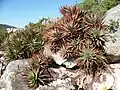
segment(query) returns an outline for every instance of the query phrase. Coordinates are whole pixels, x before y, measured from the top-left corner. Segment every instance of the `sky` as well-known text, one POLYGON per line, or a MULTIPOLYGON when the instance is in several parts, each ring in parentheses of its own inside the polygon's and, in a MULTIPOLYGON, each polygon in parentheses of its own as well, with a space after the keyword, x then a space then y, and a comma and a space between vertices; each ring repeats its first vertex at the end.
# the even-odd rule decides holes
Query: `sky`
POLYGON ((68 5, 73 5, 77 3, 77 2, 81 2, 84 0, 0 0, 0 22, 1 24, 5 24, 12 25, 17 27, 22 28, 30 22, 36 22, 40 19, 44 17, 48 17, 52 18, 59 17, 60 15, 59 9, 61 6, 68 5))

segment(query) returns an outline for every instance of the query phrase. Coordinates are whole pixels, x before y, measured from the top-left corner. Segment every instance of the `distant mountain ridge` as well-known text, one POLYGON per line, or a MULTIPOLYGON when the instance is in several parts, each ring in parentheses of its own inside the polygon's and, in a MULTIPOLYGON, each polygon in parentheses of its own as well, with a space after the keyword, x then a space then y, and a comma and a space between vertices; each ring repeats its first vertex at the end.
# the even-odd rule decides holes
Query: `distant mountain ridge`
POLYGON ((17 28, 17 27, 5 24, 0 24, 0 28, 4 29, 11 28, 17 28))

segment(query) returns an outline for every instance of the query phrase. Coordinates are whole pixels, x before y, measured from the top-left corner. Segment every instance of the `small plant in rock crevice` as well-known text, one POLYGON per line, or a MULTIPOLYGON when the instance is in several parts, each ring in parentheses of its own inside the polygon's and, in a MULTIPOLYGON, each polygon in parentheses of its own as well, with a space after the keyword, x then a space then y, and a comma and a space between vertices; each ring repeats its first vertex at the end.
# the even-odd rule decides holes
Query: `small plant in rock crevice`
POLYGON ((90 30, 88 34, 92 45, 93 45, 93 48, 99 50, 104 51, 103 45, 104 47, 105 45, 106 40, 107 41, 106 35, 106 31, 98 29, 93 28, 93 29, 90 30))
POLYGON ((119 20, 115 21, 114 20, 110 20, 110 25, 109 26, 110 32, 114 33, 118 30, 119 26, 119 20))
POLYGON ((51 60, 51 58, 46 57, 41 53, 38 54, 34 54, 29 62, 30 67, 29 67, 27 72, 28 84, 29 87, 35 87, 35 88, 39 86, 40 85, 47 85, 54 80, 53 75, 54 74, 56 73, 52 70, 48 68, 50 67, 48 65, 50 64, 51 60))

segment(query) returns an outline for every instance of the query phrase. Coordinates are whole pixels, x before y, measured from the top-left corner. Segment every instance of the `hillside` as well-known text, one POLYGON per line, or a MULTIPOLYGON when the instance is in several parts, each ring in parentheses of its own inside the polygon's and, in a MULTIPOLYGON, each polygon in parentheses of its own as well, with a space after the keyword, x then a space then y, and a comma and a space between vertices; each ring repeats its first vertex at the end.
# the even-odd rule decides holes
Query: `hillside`
POLYGON ((5 30, 7 28, 17 28, 15 27, 10 25, 4 24, 0 24, 0 29, 5 30))

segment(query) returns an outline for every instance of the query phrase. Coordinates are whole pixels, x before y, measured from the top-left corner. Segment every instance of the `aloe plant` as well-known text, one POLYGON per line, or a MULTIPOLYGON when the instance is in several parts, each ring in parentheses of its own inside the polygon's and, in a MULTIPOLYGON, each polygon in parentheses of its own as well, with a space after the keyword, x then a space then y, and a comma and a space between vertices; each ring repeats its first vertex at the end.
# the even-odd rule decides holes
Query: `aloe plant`
POLYGON ((52 74, 53 73, 55 72, 53 71, 50 69, 49 70, 49 65, 51 62, 51 58, 47 57, 44 56, 41 50, 41 53, 35 54, 33 55, 29 62, 29 66, 30 66, 28 69, 27 73, 28 85, 31 87, 38 87, 40 85, 46 85, 52 81, 54 80, 52 74))
POLYGON ((107 26, 105 24, 104 26, 103 18, 104 20, 104 15, 100 13, 87 13, 85 16, 84 20, 85 26, 85 30, 88 30, 92 28, 99 29, 107 30, 107 26))
POLYGON ((31 54, 43 49, 44 47, 44 42, 41 30, 37 30, 35 31, 31 29, 27 29, 25 30, 17 31, 10 34, 5 41, 4 44, 5 57, 7 61, 15 60, 17 59, 30 58, 31 54))
POLYGON ((94 28, 90 30, 89 33, 90 38, 92 45, 94 49, 104 50, 103 46, 105 46, 105 42, 107 41, 106 34, 107 33, 103 30, 99 29, 97 29, 94 28))
POLYGON ((102 69, 106 70, 105 69, 105 67, 108 67, 106 66, 107 64, 106 65, 107 61, 105 57, 101 54, 98 52, 94 51, 90 49, 88 49, 84 50, 81 54, 80 52, 80 56, 77 60, 78 66, 79 66, 81 70, 83 70, 85 74, 89 75, 93 74, 91 75, 95 75, 97 72, 101 72, 102 69))
MULTIPOLYGON (((103 18, 105 17, 101 14, 97 13, 86 13, 86 12, 81 10, 79 7, 75 6, 64 6, 60 8, 60 11, 62 15, 62 17, 57 20, 56 21, 46 32, 45 30, 45 35, 47 36, 48 40, 47 44, 48 43, 52 44, 51 45, 50 47, 52 52, 55 53, 59 52, 61 56, 65 59, 68 59, 68 62, 66 60, 65 63, 69 67, 72 67, 76 64, 74 64, 76 61, 79 66, 79 68, 82 68, 83 72, 84 70, 86 74, 94 74, 102 68, 102 65, 105 66, 106 60, 106 59, 103 54, 104 53, 104 49, 103 47, 106 40, 105 36, 108 31, 108 26, 104 25, 103 18), (89 53, 87 50, 85 49, 89 49, 89 53), (95 71, 93 70, 96 68, 97 68, 95 71), (69 66, 69 65, 71 62, 71 65, 69 66), (69 59, 71 61, 69 62, 69 59), (77 62, 78 60, 80 62, 77 62), (84 51, 85 50, 87 51, 84 51)), ((62 63, 64 64, 64 62, 62 63)))
POLYGON ((37 78, 35 73, 33 71, 29 71, 28 75, 28 79, 29 87, 31 87, 36 86, 37 82, 37 78))

